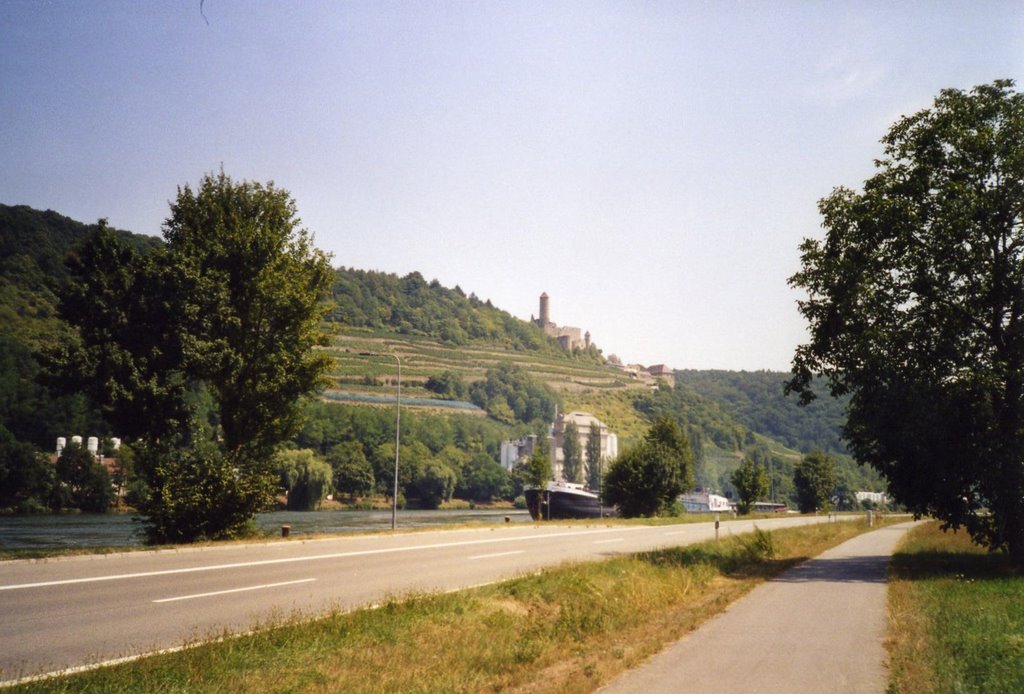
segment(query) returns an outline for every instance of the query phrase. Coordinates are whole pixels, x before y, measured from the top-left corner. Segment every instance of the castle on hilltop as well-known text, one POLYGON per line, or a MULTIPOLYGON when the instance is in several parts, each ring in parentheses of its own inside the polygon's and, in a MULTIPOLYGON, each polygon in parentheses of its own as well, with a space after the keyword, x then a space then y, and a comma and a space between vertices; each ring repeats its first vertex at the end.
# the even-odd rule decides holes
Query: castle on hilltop
POLYGON ((555 338, 564 350, 570 351, 575 348, 588 349, 591 344, 591 335, 588 331, 581 336, 581 329, 577 327, 565 326, 559 326, 550 320, 549 295, 545 292, 540 295, 539 308, 540 312, 538 319, 531 315, 531 321, 540 328, 548 335, 555 338))

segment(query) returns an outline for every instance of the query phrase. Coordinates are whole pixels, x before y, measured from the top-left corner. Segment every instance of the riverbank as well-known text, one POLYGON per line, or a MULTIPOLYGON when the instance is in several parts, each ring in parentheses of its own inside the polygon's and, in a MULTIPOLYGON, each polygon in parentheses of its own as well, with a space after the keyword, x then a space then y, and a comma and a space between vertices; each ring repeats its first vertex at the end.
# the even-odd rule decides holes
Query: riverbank
MULTIPOLYGON (((0 516, 0 559, 23 558, 78 551, 114 551, 144 547, 141 522, 131 514, 50 514, 22 516, 0 516)), ((288 525, 292 537, 322 534, 358 533, 391 530, 391 510, 354 511, 341 509, 305 512, 285 511, 257 514, 254 522, 258 537, 281 537, 281 526, 288 525)), ((404 530, 472 523, 497 524, 508 522, 525 522, 530 520, 528 512, 507 508, 466 509, 445 510, 399 510, 397 518, 397 528, 404 530)))

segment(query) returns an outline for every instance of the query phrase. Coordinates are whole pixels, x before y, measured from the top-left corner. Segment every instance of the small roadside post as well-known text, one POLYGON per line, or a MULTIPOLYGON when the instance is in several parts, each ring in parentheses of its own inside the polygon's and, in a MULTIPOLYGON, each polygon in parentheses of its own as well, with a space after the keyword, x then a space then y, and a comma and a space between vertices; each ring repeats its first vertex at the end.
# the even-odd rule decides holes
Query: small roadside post
POLYGON ((717 543, 719 540, 720 516, 720 514, 716 513, 715 518, 715 539, 717 543))

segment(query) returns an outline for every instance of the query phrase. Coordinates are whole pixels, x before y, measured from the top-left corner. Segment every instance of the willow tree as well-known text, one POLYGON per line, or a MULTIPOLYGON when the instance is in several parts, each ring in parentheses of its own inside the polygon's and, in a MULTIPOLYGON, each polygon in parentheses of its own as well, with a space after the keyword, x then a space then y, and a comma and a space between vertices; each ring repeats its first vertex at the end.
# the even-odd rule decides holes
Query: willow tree
POLYGON ((802 244, 802 269, 789 282, 807 293, 799 308, 809 325, 810 341, 796 350, 790 389, 809 402, 813 377, 823 375, 833 395, 851 395, 844 434, 856 459, 876 467, 888 480, 891 494, 917 515, 934 515, 948 527, 965 527, 975 539, 994 549, 1006 548, 1017 565, 1024 564, 1024 190, 1024 97, 1006 80, 965 90, 943 90, 931 107, 897 121, 883 139, 884 154, 860 193, 840 186, 818 204, 826 233, 824 241, 809 239, 802 244))

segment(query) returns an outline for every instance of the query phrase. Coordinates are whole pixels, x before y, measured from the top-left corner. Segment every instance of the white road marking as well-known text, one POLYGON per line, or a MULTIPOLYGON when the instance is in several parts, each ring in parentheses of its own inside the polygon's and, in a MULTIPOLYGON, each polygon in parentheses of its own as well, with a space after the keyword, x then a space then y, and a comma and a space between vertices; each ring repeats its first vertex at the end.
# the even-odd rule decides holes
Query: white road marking
POLYGON ((468 557, 468 560, 476 560, 493 558, 507 556, 517 555, 525 553, 525 550, 514 550, 516 551, 511 551, 499 553, 476 555, 468 557))
POLYGON ((682 530, 680 531, 666 532, 661 535, 665 536, 674 536, 686 534, 688 533, 688 530, 682 530))
POLYGON ((622 542, 624 541, 624 538, 615 538, 613 539, 593 541, 592 545, 593 544, 604 544, 622 542))
POLYGON ((538 536, 520 536, 417 545, 324 554, 233 563, 160 570, 144 572, 65 579, 18 584, 0 585, 0 591, 89 583, 221 570, 334 559, 468 546, 564 538, 598 534, 630 532, 649 530, 645 525, 632 528, 621 527, 552 533, 538 536))
POLYGON ((222 595, 284 586, 312 582, 316 580, 315 578, 302 579, 275 583, 258 585, 218 591, 166 598, 153 600, 152 603, 166 603, 222 595))

